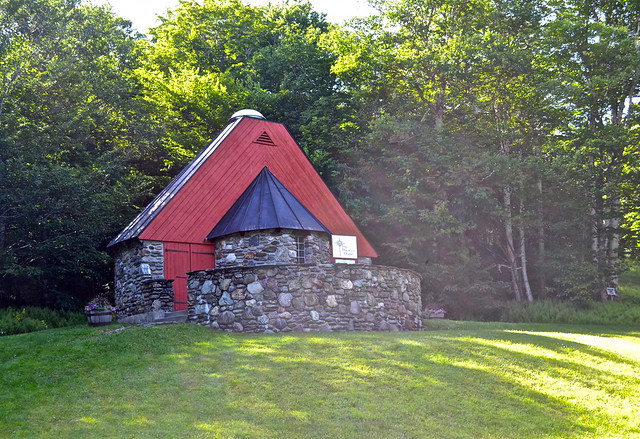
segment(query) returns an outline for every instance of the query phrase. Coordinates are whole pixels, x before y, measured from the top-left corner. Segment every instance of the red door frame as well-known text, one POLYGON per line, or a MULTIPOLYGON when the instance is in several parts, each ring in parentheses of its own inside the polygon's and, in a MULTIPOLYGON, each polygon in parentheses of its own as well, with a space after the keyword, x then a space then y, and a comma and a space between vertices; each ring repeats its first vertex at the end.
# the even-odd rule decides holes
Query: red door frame
POLYGON ((179 311, 188 309, 187 278, 187 272, 211 268, 215 268, 215 247, 211 244, 197 244, 170 242, 164 242, 164 256, 165 278, 170 279, 174 279, 173 287, 174 291, 174 310, 179 311))

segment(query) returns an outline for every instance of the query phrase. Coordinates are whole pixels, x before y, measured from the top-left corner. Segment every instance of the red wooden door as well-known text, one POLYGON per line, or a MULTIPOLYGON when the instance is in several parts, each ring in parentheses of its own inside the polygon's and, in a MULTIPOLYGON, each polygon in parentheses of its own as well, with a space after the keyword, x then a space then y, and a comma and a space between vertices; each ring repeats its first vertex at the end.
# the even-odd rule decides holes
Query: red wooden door
POLYGON ((215 263, 214 246, 205 244, 190 244, 186 243, 164 242, 165 254, 165 278, 170 279, 174 279, 173 285, 174 293, 174 309, 177 311, 182 310, 186 310, 188 306, 187 285, 187 272, 209 268, 214 268, 215 263))
POLYGON ((165 277, 168 279, 174 279, 173 285, 174 293, 174 310, 187 310, 187 272, 190 271, 190 257, 189 244, 165 242, 165 277))
POLYGON ((191 271, 210 269, 215 268, 215 249, 214 245, 208 244, 190 244, 191 256, 191 271))

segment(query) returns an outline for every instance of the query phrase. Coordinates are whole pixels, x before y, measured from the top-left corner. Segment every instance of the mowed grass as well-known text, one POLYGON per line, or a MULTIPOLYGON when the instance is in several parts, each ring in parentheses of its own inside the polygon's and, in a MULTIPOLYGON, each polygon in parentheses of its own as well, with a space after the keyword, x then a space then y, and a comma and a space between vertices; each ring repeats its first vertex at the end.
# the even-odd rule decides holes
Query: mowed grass
POLYGON ((188 324, 152 327, 131 327, 116 333, 117 324, 104 328, 73 327, 0 338, 0 438, 438 438, 640 438, 640 333, 637 328, 590 327, 472 323, 428 321, 428 330, 422 332, 259 335, 223 333, 188 324))

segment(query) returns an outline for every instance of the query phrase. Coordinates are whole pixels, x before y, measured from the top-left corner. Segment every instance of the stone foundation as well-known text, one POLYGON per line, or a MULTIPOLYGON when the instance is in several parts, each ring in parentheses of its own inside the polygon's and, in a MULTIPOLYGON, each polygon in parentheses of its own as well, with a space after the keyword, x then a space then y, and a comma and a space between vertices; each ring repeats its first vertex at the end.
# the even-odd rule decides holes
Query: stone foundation
POLYGON ((370 265, 343 265, 320 264, 316 265, 279 265, 214 269, 189 273, 189 320, 197 324, 227 331, 265 333, 295 331, 300 332, 418 330, 422 328, 421 311, 420 276, 412 271, 390 267, 370 265))
POLYGON ((115 260, 115 303, 118 318, 150 312, 154 301, 159 300, 161 310, 173 310, 173 289, 170 280, 164 280, 164 264, 163 243, 158 241, 132 240, 119 245, 115 260), (149 268, 149 274, 143 273, 142 264, 147 264, 149 268))
POLYGON ((174 303, 173 279, 148 279, 143 281, 138 294, 130 297, 128 301, 123 303, 124 308, 117 307, 117 313, 118 321, 122 323, 134 323, 149 322, 164 317, 165 313, 173 311, 174 303))
POLYGON ((220 239, 216 243, 216 268, 224 268, 228 267, 289 264, 314 264, 330 262, 330 245, 328 235, 314 232, 303 232, 284 229, 280 230, 269 229, 230 235, 220 239))

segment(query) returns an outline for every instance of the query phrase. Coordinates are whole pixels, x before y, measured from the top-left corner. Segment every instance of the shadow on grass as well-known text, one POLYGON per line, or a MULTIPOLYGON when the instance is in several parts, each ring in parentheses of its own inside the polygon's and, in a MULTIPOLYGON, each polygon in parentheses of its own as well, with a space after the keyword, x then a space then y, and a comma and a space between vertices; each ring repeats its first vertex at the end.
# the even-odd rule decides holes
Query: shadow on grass
MULTIPOLYGON (((499 365, 503 375, 510 375, 516 382, 539 390, 546 394, 561 395, 561 399, 573 407, 575 411, 584 414, 590 411, 596 425, 609 425, 620 432, 628 427, 626 419, 631 416, 638 419, 640 415, 640 363, 624 356, 593 347, 587 344, 547 335, 520 333, 507 333, 505 338, 495 337, 485 337, 466 339, 455 338, 455 342, 460 349, 457 358, 466 363, 499 365)), ((632 431, 639 432, 638 428, 631 423, 632 431)))
MULTIPOLYGON (((158 328, 134 328, 107 336, 95 330, 78 332, 74 338, 43 338, 25 350, 14 344, 20 355, 0 367, 0 434, 12 433, 17 437, 99 437, 174 438, 185 437, 256 438, 289 437, 322 438, 475 438, 592 437, 607 428, 623 431, 627 427, 606 413, 589 413, 578 401, 580 394, 562 395, 524 378, 523 374, 540 372, 549 379, 573 381, 580 389, 595 385, 597 392, 617 392, 614 384, 597 365, 606 362, 630 367, 638 365, 591 346, 544 335, 494 330, 456 332, 380 334, 231 335, 189 325, 158 328), (574 352, 589 360, 581 362, 574 352)), ((638 379, 626 375, 616 378, 638 389, 638 379)))
MULTIPOLYGON (((582 331, 568 332, 545 332, 534 330, 519 329, 519 330, 496 331, 491 334, 483 334, 482 339, 488 341, 495 340, 510 344, 517 344, 537 347, 559 355, 563 355, 575 350, 602 360, 636 366, 640 357, 635 349, 616 352, 616 341, 624 336, 622 333, 604 336, 599 334, 591 334, 582 331)), ((630 345, 634 347, 638 343, 633 343, 628 339, 634 336, 625 337, 625 345, 630 345)))
MULTIPOLYGON (((236 343, 213 346, 193 345, 184 350, 189 355, 183 372, 184 386, 205 400, 208 392, 215 392, 219 410, 212 413, 213 423, 202 421, 194 424, 196 428, 217 428, 230 437, 248 433, 237 429, 240 421, 262 427, 247 437, 274 437, 285 431, 297 437, 520 437, 582 436, 590 429, 572 420, 575 414, 570 405, 485 370, 458 365, 450 361, 442 349, 428 347, 430 355, 425 355, 425 343, 407 344, 403 339, 350 334, 333 336, 233 337, 236 343), (214 372, 198 386, 193 381, 204 362, 214 372)), ((475 357, 474 362, 481 365, 486 358, 475 357)), ((470 351, 476 344, 472 342, 464 342, 470 351)))

